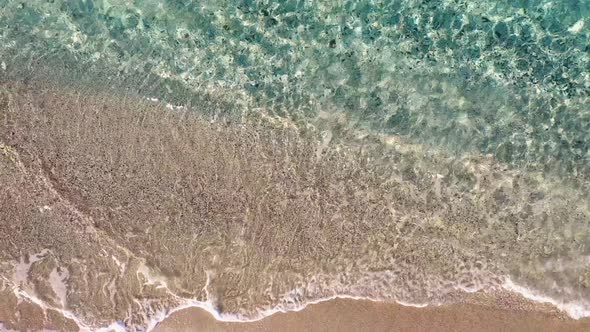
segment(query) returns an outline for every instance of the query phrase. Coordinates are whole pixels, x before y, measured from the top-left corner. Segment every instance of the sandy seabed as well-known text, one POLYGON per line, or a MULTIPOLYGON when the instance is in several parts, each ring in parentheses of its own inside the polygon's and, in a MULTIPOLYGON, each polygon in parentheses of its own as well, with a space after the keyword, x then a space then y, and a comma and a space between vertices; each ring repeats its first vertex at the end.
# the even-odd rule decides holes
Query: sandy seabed
POLYGON ((159 324, 153 331, 158 332, 187 331, 590 331, 590 318, 575 320, 566 318, 546 308, 529 308, 527 303, 511 298, 506 305, 515 307, 514 310, 475 304, 462 304, 427 307, 423 308, 409 307, 391 303, 383 303, 365 300, 336 299, 310 305, 301 311, 274 314, 259 321, 242 323, 217 321, 209 312, 199 308, 191 308, 178 311, 159 324))
MULTIPOLYGON (((554 280, 568 280, 581 292, 586 290, 584 246, 566 246, 587 235, 585 209, 567 204, 571 195, 560 186, 551 191, 568 199, 528 202, 543 188, 527 184, 519 175, 480 160, 490 178, 496 177, 517 187, 514 202, 489 195, 486 200, 465 197, 462 185, 481 186, 476 182, 453 179, 442 193, 430 166, 440 164, 437 156, 418 164, 406 144, 397 154, 405 168, 429 170, 419 174, 378 173, 361 161, 381 155, 381 141, 377 140, 374 149, 361 156, 331 147, 331 158, 318 157, 317 139, 286 130, 267 137, 268 129, 251 119, 253 128, 206 122, 196 116, 189 121, 161 105, 116 102, 112 96, 87 94, 51 87, 40 89, 24 84, 7 87, 1 105, 5 120, 0 132, 1 218, 0 240, 7 269, 0 271, 0 330, 32 331, 47 330, 66 331, 106 326, 129 330, 157 319, 145 313, 164 312, 183 303, 174 295, 182 293, 182 299, 224 299, 214 306, 224 313, 237 312, 242 302, 232 294, 261 294, 272 276, 284 276, 298 260, 299 269, 311 273, 325 268, 326 251, 340 258, 339 265, 326 265, 335 271, 367 257, 394 257, 396 262, 374 260, 360 271, 384 267, 402 273, 405 279, 385 279, 384 290, 416 291, 449 268, 452 273, 444 280, 455 280, 466 275, 475 284, 461 285, 473 289, 484 288, 486 267, 477 257, 507 257, 502 266, 515 268, 542 284, 551 284, 547 272, 519 269, 534 258, 542 267, 546 261, 546 238, 561 239, 520 225, 545 225, 543 220, 571 220, 560 225, 569 241, 550 242, 564 252, 574 252, 567 271, 554 280), (396 217, 385 206, 396 201, 396 214, 430 222, 421 228, 396 217), (521 209, 530 202, 548 213, 541 220, 521 209), (423 198, 428 192, 447 217, 426 215, 433 205, 423 198), (510 209, 491 224, 496 228, 480 232, 489 214, 510 209), (238 276, 227 272, 253 255, 257 257, 238 276), (459 237, 470 250, 463 254, 445 240, 459 237), (305 191, 294 191, 294 183, 323 192, 311 198, 305 191), (326 210, 324 202, 342 202, 342 209, 326 210), (349 211, 339 224, 330 221, 345 208, 349 211), (382 234, 390 234, 404 243, 391 245, 382 234), (371 224, 349 224, 368 215, 372 218, 371 224), (249 212, 260 206, 284 209, 263 209, 253 217, 249 212), (401 281, 422 280, 423 284, 409 286, 401 281), (513 219, 521 214, 526 222, 519 224, 513 219), (238 251, 226 250, 230 241, 238 251), (263 142, 242 137, 264 137, 263 142), (218 272, 211 283, 210 270, 218 272), (109 251, 98 256, 96 248, 109 251), (137 298, 150 300, 138 305, 137 298), (341 187, 328 192, 335 183, 341 187)), ((307 331, 590 331, 590 320, 572 320, 546 305, 500 296, 492 299, 437 307, 418 308, 359 300, 337 299, 314 304, 298 312, 278 313, 256 322, 224 323, 199 308, 180 310, 159 324, 154 331, 276 330, 307 331)), ((454 166, 450 165, 445 174, 480 174, 454 166)), ((484 182, 488 195, 505 193, 494 184, 484 182)), ((291 279, 275 280, 275 286, 293 290, 291 279)), ((359 276, 356 282, 361 291, 374 283, 359 276)), ((373 163, 391 169, 388 159, 373 163)), ((569 302, 585 301, 584 293, 569 302)), ((556 226, 552 221, 546 228, 553 232, 556 226)), ((355 293, 348 288, 338 294, 355 293)))

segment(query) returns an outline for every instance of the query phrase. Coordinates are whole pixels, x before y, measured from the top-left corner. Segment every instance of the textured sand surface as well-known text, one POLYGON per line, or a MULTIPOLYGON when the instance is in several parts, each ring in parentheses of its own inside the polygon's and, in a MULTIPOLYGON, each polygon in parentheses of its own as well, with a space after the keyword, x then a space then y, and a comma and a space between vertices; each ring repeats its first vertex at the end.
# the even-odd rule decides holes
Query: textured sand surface
MULTIPOLYGON (((329 144, 310 134, 303 134, 283 123, 272 123, 255 114, 239 123, 207 121, 192 113, 172 112, 163 106, 136 99, 56 87, 42 82, 5 83, 0 92, 0 300, 9 303, 0 313, 0 321, 8 329, 76 330, 75 321, 91 330, 121 321, 130 329, 147 326, 156 314, 195 300, 209 302, 221 314, 255 317, 261 308, 295 309, 297 305, 340 294, 417 303, 463 303, 460 290, 499 290, 509 274, 531 288, 551 293, 561 284, 567 292, 556 293, 555 301, 565 303, 564 309, 586 307, 590 274, 583 240, 589 238, 586 192, 552 180, 537 181, 531 176, 480 156, 454 163, 436 151, 417 150, 409 143, 350 137, 350 145, 331 140, 329 144)), ((529 310, 537 306, 502 305, 469 301, 469 303, 514 310, 529 310)), ((334 129, 331 135, 352 135, 334 129)))

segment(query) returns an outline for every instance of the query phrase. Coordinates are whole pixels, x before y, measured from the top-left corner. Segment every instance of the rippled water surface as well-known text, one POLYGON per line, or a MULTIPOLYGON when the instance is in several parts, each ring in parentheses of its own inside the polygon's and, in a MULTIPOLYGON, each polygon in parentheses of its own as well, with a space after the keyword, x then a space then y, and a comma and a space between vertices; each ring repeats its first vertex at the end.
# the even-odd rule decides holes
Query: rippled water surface
POLYGON ((0 0, 0 184, 0 276, 6 297, 25 298, 47 311, 66 316, 87 327, 144 328, 173 308, 189 304, 207 306, 225 318, 254 319, 276 309, 294 309, 310 301, 342 295, 422 305, 457 301, 463 291, 506 289, 548 299, 575 318, 590 314, 590 2, 572 0, 404 1, 101 1, 97 0, 29 1, 0 0))

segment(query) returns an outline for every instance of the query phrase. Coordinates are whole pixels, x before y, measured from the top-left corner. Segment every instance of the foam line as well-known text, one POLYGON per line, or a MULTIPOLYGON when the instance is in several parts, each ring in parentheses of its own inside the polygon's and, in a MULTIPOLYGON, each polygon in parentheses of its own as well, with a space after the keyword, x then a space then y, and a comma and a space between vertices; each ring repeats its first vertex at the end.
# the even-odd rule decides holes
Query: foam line
MULTIPOLYGON (((147 331, 151 331, 161 322, 176 312, 189 308, 197 307, 204 310, 213 316, 216 320, 224 322, 252 322, 261 320, 276 313, 295 312, 301 311, 309 305, 315 304, 336 299, 342 299, 365 300, 377 302, 381 302, 382 300, 360 296, 340 295, 333 296, 305 302, 299 306, 288 309, 283 309, 280 305, 272 309, 262 310, 256 318, 248 318, 238 315, 231 315, 219 313, 211 302, 190 301, 185 304, 168 311, 165 315, 159 315, 150 320, 147 331)), ((590 304, 586 303, 568 303, 554 299, 522 286, 516 284, 507 276, 502 288, 508 291, 519 294, 529 300, 539 303, 550 303, 567 314, 573 319, 578 319, 590 317, 590 304)), ((437 306, 441 304, 418 304, 401 301, 393 301, 401 306, 423 308, 429 306, 437 306)), ((467 289, 463 289, 467 293, 472 293, 479 290, 467 289)))
MULTIPOLYGON (((173 314, 179 311, 190 308, 199 308, 206 311, 213 316, 216 320, 224 322, 231 322, 242 323, 258 321, 277 313, 296 312, 300 311, 306 308, 307 306, 337 299, 343 299, 364 300, 378 302, 382 302, 376 299, 358 296, 342 295, 337 295, 329 297, 308 301, 296 307, 288 309, 283 309, 280 305, 272 309, 266 309, 259 312, 258 316, 252 318, 248 318, 238 315, 226 314, 222 314, 215 310, 214 305, 209 301, 192 301, 168 311, 164 316, 158 315, 152 319, 148 325, 147 332, 151 331, 161 322, 169 317, 173 314)), ((405 306, 411 307, 422 308, 430 305, 428 304, 416 304, 400 301, 395 301, 395 303, 405 306)))
POLYGON ((517 293, 530 300, 542 303, 549 303, 566 313, 573 319, 582 319, 580 318, 590 317, 590 303, 586 302, 585 303, 575 302, 565 302, 551 298, 536 291, 514 283, 508 276, 502 286, 506 290, 517 293))

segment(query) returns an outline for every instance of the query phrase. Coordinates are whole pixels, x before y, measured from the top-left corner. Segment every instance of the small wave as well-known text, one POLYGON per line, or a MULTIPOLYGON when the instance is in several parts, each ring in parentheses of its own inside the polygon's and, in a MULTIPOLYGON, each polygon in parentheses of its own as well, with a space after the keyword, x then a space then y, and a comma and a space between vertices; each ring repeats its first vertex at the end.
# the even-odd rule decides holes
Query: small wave
MULTIPOLYGON (((229 322, 242 323, 253 322, 261 320, 277 313, 297 312, 306 308, 307 306, 320 303, 337 299, 343 299, 362 300, 378 302, 383 302, 383 301, 368 297, 345 295, 337 295, 329 297, 314 300, 306 301, 296 306, 290 306, 289 309, 284 309, 284 306, 280 305, 270 309, 261 310, 257 316, 249 318, 245 316, 237 314, 227 314, 217 311, 213 303, 209 301, 192 301, 172 309, 164 314, 159 313, 150 319, 146 332, 152 331, 157 325, 177 312, 185 309, 194 308, 199 308, 205 310, 217 320, 223 322, 229 322)), ((410 307, 423 308, 432 304, 417 304, 401 301, 395 301, 395 303, 410 307)))
MULTIPOLYGON (((136 326, 136 331, 152 331, 162 322, 177 312, 189 308, 199 308, 209 313, 218 321, 225 322, 245 323, 258 321, 277 313, 297 312, 306 308, 307 306, 337 299, 344 299, 361 300, 386 303, 396 303, 402 306, 420 308, 443 305, 445 302, 413 303, 396 299, 378 298, 366 296, 343 294, 322 297, 315 299, 299 301, 293 301, 290 297, 301 293, 301 289, 297 289, 289 295, 285 295, 279 303, 270 308, 260 309, 255 316, 249 316, 236 313, 223 313, 219 311, 214 298, 210 298, 206 301, 201 301, 186 299, 185 303, 172 309, 160 310, 146 316, 143 326, 136 326)), ((590 317, 590 304, 586 302, 564 302, 545 295, 540 291, 515 283, 510 277, 505 276, 500 288, 512 293, 518 294, 529 300, 539 303, 548 303, 575 319, 590 317)), ((58 311, 65 317, 73 320, 79 326, 80 331, 87 332, 93 331, 100 332, 105 332, 109 331, 120 332, 128 331, 130 327, 121 320, 113 322, 107 326, 99 328, 92 328, 76 316, 70 311, 51 308, 58 311)), ((14 290, 18 296, 38 305, 44 309, 50 308, 45 302, 21 289, 15 288, 14 290)), ((453 288, 466 293, 475 293, 481 291, 493 290, 498 288, 488 289, 484 287, 466 287, 459 285, 453 288)))
POLYGON ((554 299, 539 292, 514 283, 510 278, 506 278, 505 283, 501 286, 506 290, 517 293, 530 300, 541 303, 549 303, 566 313, 573 319, 579 319, 587 317, 590 317, 590 304, 586 301, 582 303, 578 302, 566 302, 554 299))
MULTIPOLYGON (((213 316, 216 320, 224 322, 233 322, 242 323, 258 321, 277 313, 296 312, 303 310, 309 305, 316 304, 337 299, 344 299, 361 300, 377 302, 386 302, 385 300, 368 297, 348 295, 342 294, 313 300, 305 301, 297 305, 290 306, 287 310, 284 305, 280 304, 272 308, 259 311, 258 315, 254 317, 248 317, 237 314, 220 313, 211 301, 190 301, 182 305, 165 312, 161 312, 151 318, 148 324, 146 332, 152 331, 157 325, 177 312, 189 308, 199 308, 204 310, 213 316)), ((538 291, 516 284, 507 276, 504 283, 501 287, 509 292, 518 294, 529 300, 539 303, 549 303, 565 313, 573 319, 578 319, 590 317, 590 305, 587 303, 565 302, 554 299, 545 295, 541 295, 538 291)), ((409 307, 423 308, 429 306, 438 306, 445 303, 412 303, 395 299, 394 303, 404 306, 409 307)), ((463 288, 459 288, 466 293, 473 293, 483 290, 479 289, 463 288)))

